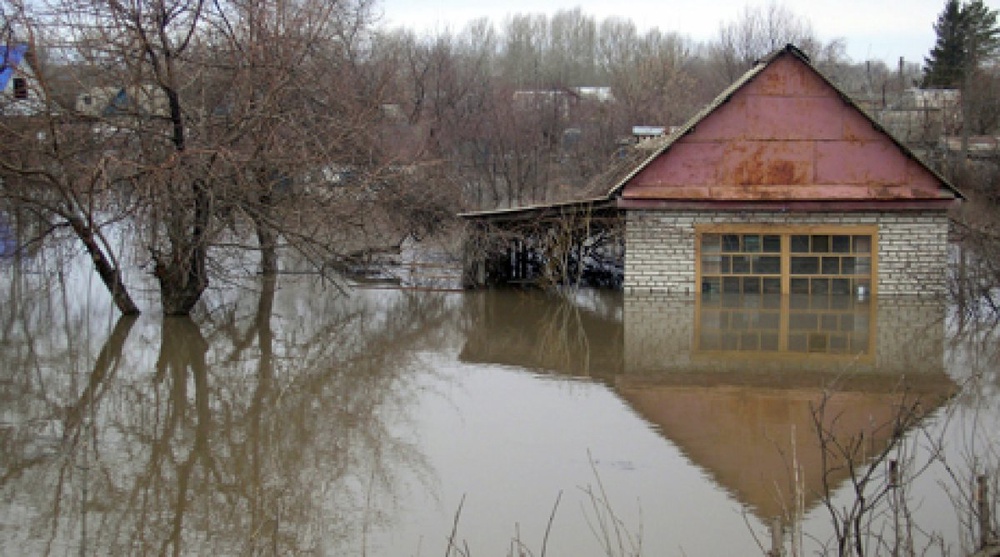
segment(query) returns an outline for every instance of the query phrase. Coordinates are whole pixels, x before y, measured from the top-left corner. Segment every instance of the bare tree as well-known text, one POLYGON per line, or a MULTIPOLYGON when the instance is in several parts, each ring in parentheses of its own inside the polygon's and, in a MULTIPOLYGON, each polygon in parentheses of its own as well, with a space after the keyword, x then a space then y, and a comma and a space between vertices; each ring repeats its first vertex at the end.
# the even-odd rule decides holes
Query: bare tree
POLYGON ((639 36, 634 22, 609 18, 602 23, 600 35, 600 64, 614 94, 615 112, 625 130, 639 124, 668 126, 681 123, 693 110, 692 101, 693 79, 686 67, 692 56, 690 42, 676 34, 665 34, 655 29, 639 36))
POLYGON ((4 194, 72 227, 86 246, 123 313, 137 313, 123 285, 120 263, 103 237, 108 225, 130 220, 159 285, 165 314, 189 314, 209 283, 210 270, 220 269, 212 255, 228 248, 261 250, 261 271, 275 273, 279 248, 292 248, 320 269, 339 268, 349 255, 377 246, 397 244, 406 231, 385 214, 389 207, 398 208, 399 184, 413 187, 401 165, 380 149, 390 68, 374 56, 369 2, 365 0, 281 2, 205 2, 201 0, 157 0, 127 4, 102 0, 83 4, 66 0, 31 5, 5 0, 5 11, 20 15, 15 32, 37 50, 43 46, 38 30, 44 30, 63 61, 87 68, 97 82, 114 92, 101 106, 88 110, 54 105, 44 70, 37 72, 40 107, 27 117, 4 122, 6 136, 2 159, 4 194))
POLYGON ((710 46, 711 55, 714 59, 723 86, 734 81, 751 67, 755 62, 776 49, 790 43, 795 45, 811 56, 816 63, 829 64, 843 57, 844 45, 840 38, 824 44, 815 34, 810 23, 782 5, 773 2, 761 7, 745 7, 734 21, 720 25, 718 41, 710 46))

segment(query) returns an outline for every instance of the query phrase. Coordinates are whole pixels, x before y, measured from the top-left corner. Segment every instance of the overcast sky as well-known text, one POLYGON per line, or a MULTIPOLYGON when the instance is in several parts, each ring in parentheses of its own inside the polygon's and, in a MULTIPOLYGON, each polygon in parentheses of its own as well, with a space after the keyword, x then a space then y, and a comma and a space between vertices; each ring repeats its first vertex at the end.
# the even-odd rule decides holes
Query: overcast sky
MULTIPOLYGON (((550 16, 558 11, 576 8, 600 21, 611 15, 631 19, 641 30, 656 27, 664 31, 676 31, 698 42, 715 39, 721 23, 735 20, 745 6, 767 5, 768 1, 726 0, 407 0, 380 0, 385 24, 391 27, 404 27, 420 32, 432 32, 446 28, 459 32, 468 21, 485 17, 498 26, 512 13, 544 13, 550 16)), ((778 2, 796 14, 810 21, 816 34, 825 41, 839 36, 846 40, 848 54, 854 62, 880 58, 893 66, 901 55, 909 61, 921 62, 934 44, 935 37, 932 25, 945 5, 945 0, 801 0, 778 2)), ((1000 0, 985 0, 991 9, 1000 9, 1000 0)))

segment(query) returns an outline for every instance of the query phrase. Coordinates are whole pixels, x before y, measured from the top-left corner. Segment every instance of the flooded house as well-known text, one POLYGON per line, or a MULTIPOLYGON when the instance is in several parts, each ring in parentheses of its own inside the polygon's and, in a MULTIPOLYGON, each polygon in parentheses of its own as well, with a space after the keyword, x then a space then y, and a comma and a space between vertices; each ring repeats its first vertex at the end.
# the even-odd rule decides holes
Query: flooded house
MULTIPOLYGON (((672 135, 616 164, 591 184, 592 197, 576 201, 463 215, 474 224, 510 231, 528 221, 536 224, 586 220, 586 229, 575 235, 571 255, 593 243, 593 232, 620 226, 623 257, 621 284, 626 291, 690 295, 696 292, 754 294, 944 295, 946 288, 948 210, 964 196, 880 125, 812 65, 807 55, 791 44, 765 57, 672 135), (598 215, 605 226, 593 226, 598 215)), ((532 246, 544 253, 540 237, 522 239, 513 247, 479 251, 467 267, 467 284, 477 285, 520 274, 494 271, 530 258, 532 246)))

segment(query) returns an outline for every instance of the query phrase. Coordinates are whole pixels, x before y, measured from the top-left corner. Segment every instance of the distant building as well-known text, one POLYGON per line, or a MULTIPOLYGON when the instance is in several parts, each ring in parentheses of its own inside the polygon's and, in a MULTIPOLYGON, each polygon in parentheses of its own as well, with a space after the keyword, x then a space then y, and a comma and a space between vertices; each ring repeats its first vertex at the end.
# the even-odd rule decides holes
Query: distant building
POLYGON ((30 52, 27 44, 19 43, 15 44, 0 45, 0 114, 21 116, 32 115, 42 112, 44 108, 44 101, 41 95, 35 74, 30 63, 30 52))
POLYGON ((648 139, 662 136, 667 133, 667 128, 663 126, 632 126, 632 135, 635 141, 641 141, 648 139))
POLYGON ((601 104, 615 101, 610 87, 569 87, 565 88, 521 90, 514 91, 512 98, 515 109, 523 111, 547 108, 555 110, 560 118, 566 119, 571 117, 574 110, 583 105, 601 104))
POLYGON ((873 111, 876 118, 895 137, 910 145, 930 145, 936 143, 941 136, 958 134, 962 125, 961 91, 949 89, 930 89, 910 88, 903 92, 898 103, 873 111))
POLYGON ((147 116, 152 115, 166 115, 169 111, 169 105, 166 95, 161 88, 154 85, 143 85, 141 86, 130 86, 94 87, 78 95, 75 106, 77 112, 96 117, 147 116))
POLYGON ((954 89, 932 89, 908 88, 903 94, 900 108, 909 108, 942 110, 957 109, 961 106, 961 91, 954 89))

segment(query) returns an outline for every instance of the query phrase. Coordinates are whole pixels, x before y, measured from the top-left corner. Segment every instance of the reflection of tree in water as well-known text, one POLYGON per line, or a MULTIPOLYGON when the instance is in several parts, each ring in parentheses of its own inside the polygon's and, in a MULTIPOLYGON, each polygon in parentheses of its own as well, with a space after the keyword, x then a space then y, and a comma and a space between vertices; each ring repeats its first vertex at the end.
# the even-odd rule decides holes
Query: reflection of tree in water
POLYGON ((500 363, 520 366, 535 370, 580 376, 609 377, 621 372, 623 333, 621 319, 613 310, 614 295, 592 296, 582 302, 567 295, 555 295, 539 292, 496 289, 465 296, 466 341, 460 357, 463 361, 500 363))
MULTIPOLYGON (((3 520, 32 526, 22 534, 44 552, 63 544, 99 553, 242 554, 361 550, 368 531, 391 521, 394 496, 412 475, 425 482, 430 473, 413 441, 401 437, 401 426, 417 391, 412 355, 445 319, 448 308, 444 296, 387 293, 372 303, 361 296, 345 299, 311 291, 278 290, 266 282, 249 317, 245 299, 211 316, 202 327, 190 319, 164 318, 154 370, 142 346, 152 326, 130 340, 124 365, 120 356, 132 322, 119 322, 84 386, 64 412, 50 412, 64 431, 61 451, 22 461, 34 465, 17 470, 5 463, 2 490, 21 493, 24 510, 3 520), (47 523, 46 534, 26 531, 47 523)), ((33 419, 31 408, 24 410, 24 420, 33 419)))

